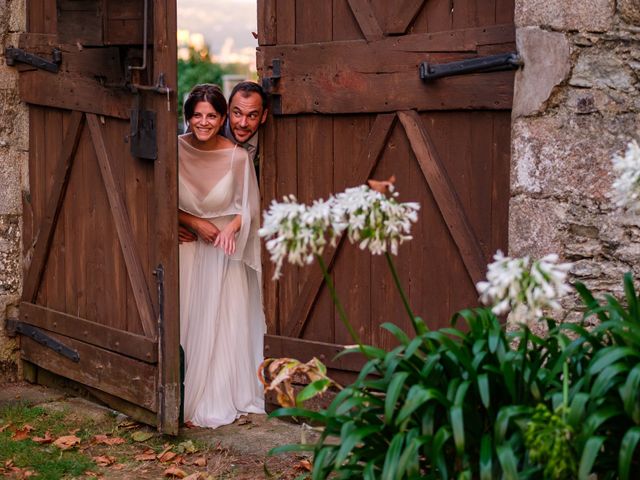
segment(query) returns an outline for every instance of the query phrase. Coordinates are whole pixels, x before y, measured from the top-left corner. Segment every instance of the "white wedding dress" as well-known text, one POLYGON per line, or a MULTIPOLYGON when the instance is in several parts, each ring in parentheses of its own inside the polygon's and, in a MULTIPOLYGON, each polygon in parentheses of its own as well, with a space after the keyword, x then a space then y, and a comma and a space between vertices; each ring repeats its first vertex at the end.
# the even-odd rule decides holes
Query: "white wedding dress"
POLYGON ((199 240, 180 245, 180 327, 181 343, 185 353, 185 380, 184 418, 196 425, 213 428, 230 423, 245 413, 264 413, 263 390, 257 376, 257 369, 262 360, 263 338, 266 330, 261 295, 260 253, 257 232, 259 221, 259 197, 255 172, 245 150, 240 147, 211 151, 198 150, 185 140, 186 135, 179 137, 179 209, 198 217, 207 219, 221 229, 238 214, 242 215, 242 225, 236 237, 236 253, 229 257, 221 249, 199 240))

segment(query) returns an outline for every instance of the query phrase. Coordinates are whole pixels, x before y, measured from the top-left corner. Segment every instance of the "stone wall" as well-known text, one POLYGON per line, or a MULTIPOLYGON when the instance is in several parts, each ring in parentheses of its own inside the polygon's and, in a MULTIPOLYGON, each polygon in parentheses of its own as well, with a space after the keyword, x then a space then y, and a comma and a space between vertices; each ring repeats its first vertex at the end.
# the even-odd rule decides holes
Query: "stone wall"
MULTIPOLYGON (((612 182, 611 159, 614 154, 623 152, 628 141, 640 138, 640 0, 516 0, 517 48, 526 64, 517 74, 512 124, 512 154, 510 220, 510 253, 515 256, 530 255, 537 257, 554 251, 575 264, 572 273, 573 278, 582 281, 598 293, 621 290, 622 274, 628 270, 640 275, 640 219, 615 210, 607 196, 612 182)), ((567 301, 567 307, 574 306, 577 299, 567 301)))
POLYGON ((17 346, 15 340, 7 337, 5 331, 5 321, 8 316, 15 316, 21 290, 22 273, 21 258, 21 238, 22 190, 28 188, 28 113, 26 107, 18 100, 17 81, 17 73, 14 68, 7 66, 4 61, 4 47, 17 44, 17 35, 25 29, 25 0, 0 0, 0 381, 16 380, 18 371, 17 358, 17 346))

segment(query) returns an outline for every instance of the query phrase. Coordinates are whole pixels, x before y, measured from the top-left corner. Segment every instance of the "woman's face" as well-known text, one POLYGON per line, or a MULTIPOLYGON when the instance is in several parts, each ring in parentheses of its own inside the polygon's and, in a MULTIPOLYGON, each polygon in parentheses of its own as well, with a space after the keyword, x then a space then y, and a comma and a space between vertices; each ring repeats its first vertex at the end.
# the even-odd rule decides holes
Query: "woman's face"
POLYGON ((196 103, 193 116, 188 121, 191 131, 198 141, 202 142, 206 142, 212 139, 217 134, 224 123, 225 117, 217 112, 213 106, 210 103, 203 101, 196 103))

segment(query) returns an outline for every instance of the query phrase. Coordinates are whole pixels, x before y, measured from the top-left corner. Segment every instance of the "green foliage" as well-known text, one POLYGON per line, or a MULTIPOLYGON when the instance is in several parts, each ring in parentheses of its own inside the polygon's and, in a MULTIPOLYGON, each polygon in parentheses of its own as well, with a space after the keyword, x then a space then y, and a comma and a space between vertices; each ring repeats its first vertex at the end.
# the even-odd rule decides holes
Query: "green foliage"
MULTIPOLYGON (((601 323, 590 331, 580 324, 558 324, 548 319, 549 334, 540 338, 525 327, 507 334, 497 318, 487 309, 464 310, 453 317, 452 327, 430 332, 419 318, 415 318, 417 335, 412 338, 392 324, 382 326, 395 335, 399 346, 390 351, 367 346, 362 349, 370 357, 356 381, 338 394, 328 409, 314 413, 300 408, 278 410, 271 415, 279 417, 292 415, 309 418, 325 428, 314 450, 312 479, 338 478, 389 479, 472 479, 541 479, 586 478, 594 472, 599 479, 630 478, 631 472, 640 470, 640 458, 637 448, 640 438, 640 303, 630 274, 624 277, 626 307, 610 295, 600 304, 582 284, 576 286, 587 307, 585 318, 597 315, 601 323)), ((281 449, 310 449, 308 445, 281 449)))
POLYGON ((538 404, 524 433, 526 445, 531 461, 545 466, 543 473, 545 478, 560 479, 566 479, 570 480, 576 478, 578 470, 576 456, 572 443, 574 436, 574 431, 565 421, 566 410, 563 406, 555 413, 551 412, 544 404, 538 404))

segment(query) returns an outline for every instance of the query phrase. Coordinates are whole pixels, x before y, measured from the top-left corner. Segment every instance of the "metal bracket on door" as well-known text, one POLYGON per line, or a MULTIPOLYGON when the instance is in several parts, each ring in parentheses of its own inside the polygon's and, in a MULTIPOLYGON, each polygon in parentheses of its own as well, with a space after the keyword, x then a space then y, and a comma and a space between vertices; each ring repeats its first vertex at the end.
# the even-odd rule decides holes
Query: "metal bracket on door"
POLYGON ((62 54, 60 50, 55 48, 52 51, 52 61, 43 58, 25 51, 19 48, 15 48, 10 46, 5 49, 6 64, 10 66, 14 66, 16 62, 28 64, 37 68, 45 70, 54 73, 58 73, 60 64, 62 59, 62 54))
POLYGON ((132 156, 152 160, 156 160, 158 151, 157 146, 157 117, 156 112, 148 110, 140 110, 134 109, 131 111, 130 124, 130 151, 132 156))
POLYGON ((262 86, 265 92, 271 95, 270 108, 272 113, 277 115, 282 112, 281 103, 281 98, 280 94, 274 92, 274 90, 281 78, 281 59, 273 59, 271 67, 271 75, 262 77, 262 86))
POLYGON ((78 352, 51 337, 38 328, 20 321, 13 319, 9 319, 7 322, 7 329, 13 332, 29 337, 38 343, 55 351, 61 355, 77 363, 81 360, 78 352))
POLYGON ((428 62, 422 62, 419 66, 419 70, 420 78, 426 82, 444 77, 449 76, 473 73, 486 72, 516 69, 524 64, 517 53, 507 53, 505 54, 493 55, 442 64, 432 64, 428 62))

